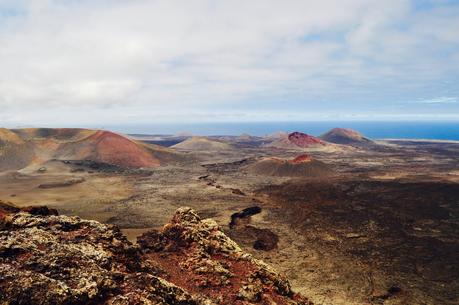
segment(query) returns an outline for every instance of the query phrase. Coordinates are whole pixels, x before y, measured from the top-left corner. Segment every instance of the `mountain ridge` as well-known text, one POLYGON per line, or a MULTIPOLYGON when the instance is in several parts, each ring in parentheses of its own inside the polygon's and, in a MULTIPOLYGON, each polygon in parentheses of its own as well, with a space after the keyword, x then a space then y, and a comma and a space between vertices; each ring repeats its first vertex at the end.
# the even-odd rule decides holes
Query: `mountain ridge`
POLYGON ((2 129, 0 133, 0 169, 20 169, 32 164, 40 164, 50 160, 89 160, 129 168, 155 168, 182 159, 178 152, 156 145, 148 144, 133 140, 123 135, 104 130, 99 130, 72 128, 29 128, 25 129, 2 129))

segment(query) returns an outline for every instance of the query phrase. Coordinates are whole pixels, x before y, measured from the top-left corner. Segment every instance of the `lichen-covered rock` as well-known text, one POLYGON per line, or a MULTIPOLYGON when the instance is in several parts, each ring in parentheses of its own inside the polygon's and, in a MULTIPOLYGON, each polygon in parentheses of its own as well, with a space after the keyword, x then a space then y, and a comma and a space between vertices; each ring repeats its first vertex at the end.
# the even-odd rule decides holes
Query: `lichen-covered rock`
POLYGON ((224 234, 215 221, 208 219, 201 220, 197 214, 191 208, 179 208, 169 224, 165 225, 161 231, 150 231, 137 238, 143 254, 144 260, 158 264, 165 272, 166 279, 196 294, 200 294, 212 299, 219 304, 312 304, 305 298, 293 292, 287 279, 278 273, 266 264, 243 252, 241 248, 232 240, 224 234))
POLYGON ((44 207, 20 209, 5 203, 0 203, 0 305, 27 304, 109 304, 114 305, 147 304, 196 305, 231 304, 310 304, 306 299, 293 293, 287 280, 264 263, 243 252, 239 246, 224 234, 213 220, 201 220, 195 212, 188 208, 182 208, 177 211, 171 222, 160 231, 151 231, 140 237, 137 247, 131 244, 116 227, 74 217, 59 216, 56 211, 44 207))
POLYGON ((205 299, 194 297, 184 290, 156 276, 154 271, 144 264, 137 248, 130 244, 117 228, 96 222, 73 217, 50 215, 34 215, 21 211, 2 218, 3 227, 0 231, 0 304, 181 304, 210 304, 205 299))

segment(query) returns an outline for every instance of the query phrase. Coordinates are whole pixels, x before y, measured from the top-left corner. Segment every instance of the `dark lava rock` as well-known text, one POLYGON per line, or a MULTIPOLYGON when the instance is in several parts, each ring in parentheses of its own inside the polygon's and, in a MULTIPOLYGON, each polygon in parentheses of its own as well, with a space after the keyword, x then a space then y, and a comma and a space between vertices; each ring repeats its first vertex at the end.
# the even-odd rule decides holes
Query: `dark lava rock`
POLYGON ((77 217, 34 215, 21 211, 0 219, 8 230, 0 230, 0 304, 212 304, 201 297, 194 297, 184 290, 157 276, 150 269, 148 265, 143 264, 139 250, 127 241, 117 228, 88 220, 83 220, 77 217))
POLYGON ((227 237, 212 219, 201 220, 190 208, 179 209, 169 224, 159 231, 148 232, 140 237, 138 246, 132 245, 116 227, 77 217, 57 216, 54 210, 43 207, 20 209, 9 204, 0 202, 0 304, 175 304, 179 305, 244 304, 311 304, 308 300, 292 292, 288 280, 262 262, 243 252, 236 243, 227 237))
POLYGON ((21 210, 30 214, 33 215, 49 216, 52 215, 56 216, 58 215, 58 211, 55 209, 51 209, 46 206, 31 206, 29 207, 21 208, 21 210))
POLYGON ((254 258, 250 254, 244 253, 236 243, 224 234, 216 222, 211 219, 201 219, 191 208, 179 208, 170 223, 164 226, 162 230, 147 232, 138 238, 138 242, 144 254, 145 261, 165 271, 165 278, 180 287, 184 287, 187 291, 211 299, 217 304, 309 304, 313 304, 305 298, 293 292, 287 279, 263 262, 254 258))
POLYGON ((269 251, 277 248, 278 243, 279 241, 279 237, 274 233, 268 229, 260 229, 252 227, 252 230, 256 231, 254 233, 257 238, 253 244, 253 248, 257 250, 269 251))
POLYGON ((235 213, 231 215, 231 220, 229 226, 232 227, 236 226, 239 220, 241 219, 245 219, 249 218, 254 215, 261 213, 262 210, 261 207, 257 206, 253 206, 243 209, 242 211, 235 213))
POLYGON ((233 194, 242 196, 246 196, 246 194, 239 189, 235 188, 232 188, 231 190, 233 194))
POLYGON ((56 182, 47 183, 41 184, 38 186, 38 188, 45 189, 55 188, 72 186, 73 185, 85 182, 85 179, 82 177, 76 177, 78 178, 74 178, 67 180, 56 182))

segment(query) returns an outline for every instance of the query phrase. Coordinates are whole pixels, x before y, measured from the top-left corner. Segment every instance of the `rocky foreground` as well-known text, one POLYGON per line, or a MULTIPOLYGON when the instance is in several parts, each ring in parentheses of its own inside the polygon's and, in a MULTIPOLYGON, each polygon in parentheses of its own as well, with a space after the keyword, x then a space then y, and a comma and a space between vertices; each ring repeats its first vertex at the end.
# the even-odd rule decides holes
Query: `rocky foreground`
POLYGON ((159 231, 150 231, 138 238, 138 245, 131 244, 116 227, 76 217, 60 216, 56 212, 45 207, 20 209, 0 202, 0 304, 181 304, 313 304, 305 298, 293 292, 287 279, 262 262, 243 252, 240 247, 222 232, 215 221, 208 219, 203 220, 190 208, 178 209, 170 222, 159 231))

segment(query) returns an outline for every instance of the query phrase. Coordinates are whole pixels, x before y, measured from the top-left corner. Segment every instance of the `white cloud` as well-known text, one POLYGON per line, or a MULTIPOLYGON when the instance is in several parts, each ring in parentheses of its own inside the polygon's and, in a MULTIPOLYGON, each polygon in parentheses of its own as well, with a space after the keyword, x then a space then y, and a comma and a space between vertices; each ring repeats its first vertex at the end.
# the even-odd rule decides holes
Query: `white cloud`
POLYGON ((458 98, 456 97, 436 97, 438 98, 425 99, 416 101, 415 103, 426 104, 454 104, 459 102, 458 98))
POLYGON ((57 116, 70 120, 87 120, 86 111, 92 112, 91 119, 103 118, 108 121, 123 118, 115 113, 127 113, 129 118, 160 114, 168 118, 172 108, 190 113, 188 120, 196 113, 231 112, 232 106, 248 113, 255 109, 263 108, 266 100, 279 99, 279 105, 266 110, 274 114, 281 109, 294 114, 298 105, 287 100, 301 101, 304 107, 317 107, 311 110, 320 114, 320 100, 334 100, 337 110, 349 108, 354 112, 363 106, 357 101, 366 100, 365 109, 371 110, 371 104, 411 92, 410 98, 445 94, 425 85, 443 80, 458 69, 448 64, 450 57, 443 54, 446 49, 458 50, 459 8, 439 8, 414 14, 412 4, 409 0, 351 0, 223 1, 192 0, 188 1, 168 0, 160 1, 138 0, 127 1, 111 0, 38 0, 20 1, 0 0, 0 29, 0 107, 11 122, 26 120, 39 123, 57 116), (105 116, 112 109, 112 117, 105 116))

